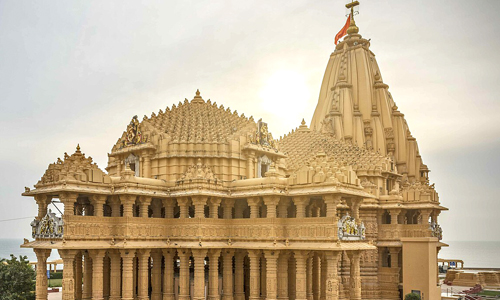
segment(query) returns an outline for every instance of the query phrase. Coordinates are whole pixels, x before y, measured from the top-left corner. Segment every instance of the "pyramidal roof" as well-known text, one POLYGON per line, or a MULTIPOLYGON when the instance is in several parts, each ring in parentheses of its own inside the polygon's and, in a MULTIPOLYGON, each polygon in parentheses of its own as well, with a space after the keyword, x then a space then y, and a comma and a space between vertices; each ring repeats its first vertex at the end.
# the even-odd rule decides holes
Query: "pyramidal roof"
POLYGON ((362 37, 359 33, 355 23, 352 21, 347 31, 348 35, 337 45, 328 62, 320 91, 319 99, 311 123, 311 129, 332 135, 336 139, 379 152, 383 155, 393 157, 400 173, 411 181, 417 180, 421 177, 420 170, 424 165, 420 157, 416 140, 412 136, 403 114, 398 109, 388 90, 389 86, 383 82, 382 76, 374 54, 370 49, 370 41, 362 37))

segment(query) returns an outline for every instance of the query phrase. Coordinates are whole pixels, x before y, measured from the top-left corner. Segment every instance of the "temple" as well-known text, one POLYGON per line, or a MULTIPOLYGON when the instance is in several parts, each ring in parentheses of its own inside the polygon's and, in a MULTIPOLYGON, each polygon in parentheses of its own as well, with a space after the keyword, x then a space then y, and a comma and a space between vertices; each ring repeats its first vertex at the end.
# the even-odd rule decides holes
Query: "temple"
POLYGON ((310 127, 305 122, 280 139, 274 139, 266 123, 202 98, 198 90, 193 98, 140 119, 135 115, 112 148, 105 171, 99 167, 77 147, 76 151, 51 164, 33 189, 27 188, 23 195, 34 198, 38 206, 38 216, 32 223, 32 239, 21 246, 33 249, 37 257, 36 300, 47 299, 46 261, 52 251, 58 251, 64 263, 62 299, 157 300, 281 300, 398 299, 413 291, 428 299, 440 299, 437 271, 437 253, 442 245, 438 216, 443 209, 433 185, 429 184, 429 170, 422 160, 416 141, 384 82, 368 40, 362 38, 352 17, 346 37, 338 43, 328 62, 316 109, 310 127), (65 205, 60 218, 47 208, 56 199, 65 205))

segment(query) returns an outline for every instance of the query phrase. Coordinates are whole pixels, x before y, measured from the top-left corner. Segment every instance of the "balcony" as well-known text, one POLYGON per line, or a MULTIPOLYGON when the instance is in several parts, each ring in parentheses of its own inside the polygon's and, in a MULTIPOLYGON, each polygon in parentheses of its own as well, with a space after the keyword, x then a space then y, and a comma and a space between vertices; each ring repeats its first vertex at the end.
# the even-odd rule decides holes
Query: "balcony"
POLYGON ((428 224, 379 224, 378 227, 379 231, 378 232, 378 240, 399 240, 400 238, 411 237, 432 237, 432 230, 430 229, 428 224))

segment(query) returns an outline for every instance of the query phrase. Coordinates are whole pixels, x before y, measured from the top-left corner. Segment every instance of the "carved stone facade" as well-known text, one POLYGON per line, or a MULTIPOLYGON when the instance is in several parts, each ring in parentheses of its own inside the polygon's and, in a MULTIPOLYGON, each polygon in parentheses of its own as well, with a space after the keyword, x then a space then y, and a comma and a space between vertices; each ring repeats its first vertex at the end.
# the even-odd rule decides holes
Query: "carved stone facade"
POLYGON ((58 250, 64 262, 63 299, 125 299, 184 300, 191 299, 256 300, 399 299, 400 285, 403 281, 402 263, 410 258, 402 252, 403 241, 428 239, 435 244, 441 233, 437 220, 442 207, 433 185, 429 184, 427 166, 422 163, 416 144, 382 80, 367 41, 359 35, 356 27, 337 47, 330 60, 311 129, 303 121, 300 127, 278 140, 273 139, 267 124, 203 99, 199 91, 191 101, 186 100, 139 120, 135 115, 111 150, 105 173, 77 148, 75 153, 51 164, 34 189, 27 188, 23 195, 34 197, 39 207, 38 217, 32 224, 34 240, 22 246, 35 249, 39 263, 37 271, 37 299, 47 299, 44 262, 52 250, 58 250), (53 198, 64 203, 64 212, 61 220, 46 208, 53 198), (354 79, 352 66, 366 66, 362 70, 357 67, 358 76, 354 79))

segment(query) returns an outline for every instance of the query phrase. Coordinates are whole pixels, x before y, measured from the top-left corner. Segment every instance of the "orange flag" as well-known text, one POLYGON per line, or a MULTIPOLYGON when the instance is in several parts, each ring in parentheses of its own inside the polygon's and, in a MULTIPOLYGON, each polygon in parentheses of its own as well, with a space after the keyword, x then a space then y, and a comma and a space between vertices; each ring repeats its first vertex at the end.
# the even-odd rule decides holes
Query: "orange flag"
POLYGON ((348 29, 350 25, 350 15, 349 15, 345 24, 343 28, 339 31, 335 37, 335 45, 337 45, 339 39, 346 35, 348 29))

